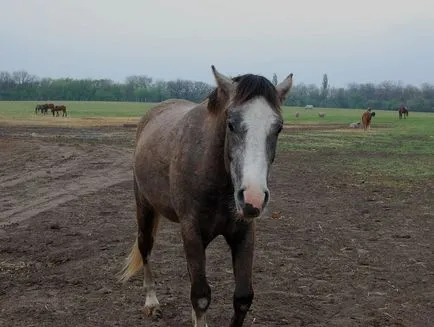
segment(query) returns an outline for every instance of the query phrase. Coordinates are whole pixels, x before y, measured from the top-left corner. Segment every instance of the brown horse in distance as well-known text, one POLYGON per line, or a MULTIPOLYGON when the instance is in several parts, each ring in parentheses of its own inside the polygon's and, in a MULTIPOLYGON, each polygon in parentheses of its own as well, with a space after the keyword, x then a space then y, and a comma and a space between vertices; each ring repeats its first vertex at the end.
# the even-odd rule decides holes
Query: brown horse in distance
POLYGON ((54 117, 56 112, 56 116, 59 116, 59 112, 62 111, 62 117, 67 116, 66 106, 64 105, 57 105, 59 106, 54 106, 51 110, 54 117))
POLYGON ((36 114, 40 111, 42 115, 43 111, 43 109, 45 105, 42 105, 38 104, 37 106, 36 104, 35 110, 35 114, 36 114))
POLYGON ((399 109, 398 110, 399 115, 399 119, 402 119, 403 115, 405 120, 407 116, 408 118, 408 109, 405 105, 401 105, 399 109))
POLYGON ((54 106, 53 104, 49 104, 45 103, 46 104, 38 105, 35 108, 35 114, 37 114, 39 110, 42 113, 40 114, 46 115, 48 111, 48 109, 54 108, 54 106))
POLYGON ((230 323, 231 327, 242 326, 253 299, 252 272, 255 237, 255 218, 260 216, 270 200, 270 192, 267 186, 270 168, 274 160, 278 136, 284 124, 280 107, 292 86, 292 74, 275 87, 269 80, 261 76, 248 74, 231 79, 222 75, 212 66, 217 88, 200 104, 184 100, 167 100, 155 106, 143 116, 137 127, 133 169, 137 225, 137 237, 122 273, 121 280, 126 281, 143 267, 144 271, 145 311, 148 316, 160 317, 161 311, 149 261, 161 216, 180 224, 181 235, 191 284, 190 295, 193 322, 196 327, 206 327, 206 312, 211 302, 211 290, 206 277, 206 248, 215 237, 223 235, 231 249, 235 284, 233 299, 234 312, 230 323))
POLYGON ((362 118, 361 119, 362 125, 364 129, 364 130, 369 129, 370 129, 371 125, 372 116, 373 117, 375 116, 375 112, 372 112, 371 109, 368 109, 367 111, 362 114, 362 118))

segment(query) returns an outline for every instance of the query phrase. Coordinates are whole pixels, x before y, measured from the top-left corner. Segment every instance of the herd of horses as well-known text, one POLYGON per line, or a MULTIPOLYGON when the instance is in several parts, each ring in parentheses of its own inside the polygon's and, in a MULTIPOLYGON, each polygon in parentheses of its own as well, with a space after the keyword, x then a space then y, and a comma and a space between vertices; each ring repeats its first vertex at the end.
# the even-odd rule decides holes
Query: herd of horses
POLYGON ((51 103, 46 103, 44 104, 40 104, 36 105, 35 110, 35 114, 38 114, 39 111, 42 115, 46 115, 48 112, 49 109, 52 113, 53 117, 56 115, 57 116, 59 116, 59 113, 62 112, 62 117, 66 117, 67 115, 66 105, 55 105, 51 103))
MULTIPOLYGON (((372 118, 375 116, 375 112, 372 111, 371 108, 367 108, 369 109, 362 114, 361 122, 362 126, 365 130, 370 128, 372 118)), ((399 118, 400 119, 408 117, 408 110, 407 106, 403 105, 401 105, 398 110, 399 118)))
MULTIPOLYGON (((360 122, 351 123, 349 126, 352 128, 358 128, 363 127, 364 131, 370 128, 372 119, 376 115, 369 106, 367 110, 367 111, 363 112, 360 122)), ((408 110, 407 106, 403 105, 401 105, 398 110, 399 118, 400 119, 408 117, 408 110)), ((319 112, 318 115, 321 118, 325 118, 326 114, 325 112, 319 112)), ((295 115, 296 118, 299 118, 300 114, 299 112, 296 112, 295 115)), ((313 108, 313 106, 309 106, 309 109, 313 108)))

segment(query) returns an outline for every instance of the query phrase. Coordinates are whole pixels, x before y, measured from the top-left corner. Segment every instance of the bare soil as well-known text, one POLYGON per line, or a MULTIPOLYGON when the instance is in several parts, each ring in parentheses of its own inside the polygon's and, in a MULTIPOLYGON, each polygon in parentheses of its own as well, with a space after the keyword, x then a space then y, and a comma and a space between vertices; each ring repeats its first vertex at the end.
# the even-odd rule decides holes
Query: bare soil
MULTIPOLYGON (((132 184, 132 161, 134 128, 113 127, 79 128, 0 126, 0 326, 192 326, 189 296, 189 283, 178 225, 167 221, 162 222, 153 254, 153 267, 164 316, 158 321, 143 316, 144 298, 141 275, 125 284, 118 284, 116 277, 134 240, 136 228, 132 184)), ((277 156, 270 181, 271 201, 267 214, 257 221, 257 242, 254 271, 255 299, 244 326, 373 326, 425 327, 434 325, 434 191, 429 182, 416 184, 407 189, 397 189, 370 179, 368 173, 342 170, 341 160, 352 160, 345 154, 323 152, 280 151, 277 156)), ((208 326, 227 326, 232 312, 233 282, 229 249, 222 238, 217 238, 207 250, 207 271, 212 290, 212 301, 208 316, 208 326)))

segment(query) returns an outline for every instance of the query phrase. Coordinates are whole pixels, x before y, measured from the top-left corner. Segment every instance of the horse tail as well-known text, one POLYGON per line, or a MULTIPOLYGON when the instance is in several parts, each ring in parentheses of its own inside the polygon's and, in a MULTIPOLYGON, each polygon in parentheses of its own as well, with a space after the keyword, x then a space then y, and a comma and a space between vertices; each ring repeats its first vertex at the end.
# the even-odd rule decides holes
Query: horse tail
POLYGON ((143 260, 138 246, 138 242, 137 237, 135 241, 135 242, 131 250, 131 251, 126 260, 126 262, 122 270, 121 271, 121 276, 119 277, 119 281, 124 282, 128 281, 131 277, 135 275, 143 266, 143 260))

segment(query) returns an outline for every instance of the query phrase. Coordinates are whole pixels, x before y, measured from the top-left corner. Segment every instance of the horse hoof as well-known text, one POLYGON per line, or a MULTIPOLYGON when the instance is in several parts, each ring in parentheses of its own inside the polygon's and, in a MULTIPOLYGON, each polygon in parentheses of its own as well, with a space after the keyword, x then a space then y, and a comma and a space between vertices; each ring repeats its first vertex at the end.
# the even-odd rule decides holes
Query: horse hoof
POLYGON ((155 319, 160 319, 162 316, 162 311, 159 305, 155 306, 145 306, 145 315, 149 317, 151 317, 155 319))

